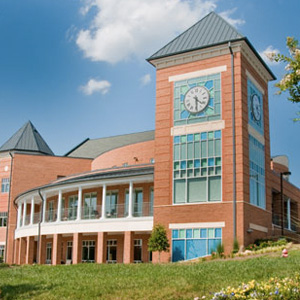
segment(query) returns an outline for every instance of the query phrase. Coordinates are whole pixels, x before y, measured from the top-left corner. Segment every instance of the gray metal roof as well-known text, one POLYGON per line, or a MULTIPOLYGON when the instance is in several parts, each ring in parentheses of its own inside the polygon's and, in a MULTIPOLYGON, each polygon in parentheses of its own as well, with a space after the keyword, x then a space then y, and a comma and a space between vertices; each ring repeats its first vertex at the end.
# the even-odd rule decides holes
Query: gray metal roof
POLYGON ((29 121, 21 127, 11 138, 0 147, 0 152, 16 150, 14 151, 24 151, 35 152, 48 155, 54 155, 54 154, 45 141, 30 121, 29 121))
POLYGON ((64 155, 70 157, 91 158, 95 158, 104 153, 108 151, 128 145, 147 141, 154 140, 154 131, 147 131, 145 132, 135 133, 129 134, 97 139, 87 139, 64 155))
POLYGON ((244 36, 240 34, 237 30, 216 13, 212 12, 206 16, 173 40, 150 57, 148 60, 151 60, 172 55, 186 52, 228 42, 245 38, 244 36))

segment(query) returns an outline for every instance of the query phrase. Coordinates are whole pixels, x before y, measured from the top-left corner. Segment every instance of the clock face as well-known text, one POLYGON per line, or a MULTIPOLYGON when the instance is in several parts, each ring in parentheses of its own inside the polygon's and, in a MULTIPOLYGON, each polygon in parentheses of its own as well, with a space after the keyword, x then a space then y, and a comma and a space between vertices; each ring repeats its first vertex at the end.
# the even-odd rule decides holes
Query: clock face
POLYGON ((252 94, 251 108, 253 116, 256 121, 259 121, 261 118, 261 107, 259 99, 257 95, 258 94, 254 94, 253 96, 252 94))
POLYGON ((184 98, 184 105, 187 111, 191 113, 192 114, 196 114, 204 110, 207 106, 209 102, 209 92, 205 87, 201 86, 202 87, 197 86, 188 90, 184 98))

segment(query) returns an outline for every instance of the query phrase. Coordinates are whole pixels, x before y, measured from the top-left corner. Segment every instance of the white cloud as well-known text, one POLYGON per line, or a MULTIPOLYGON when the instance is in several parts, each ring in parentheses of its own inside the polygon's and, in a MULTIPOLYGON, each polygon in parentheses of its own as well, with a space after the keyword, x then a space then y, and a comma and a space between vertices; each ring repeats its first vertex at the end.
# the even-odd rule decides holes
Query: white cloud
POLYGON ((220 13, 219 15, 223 18, 230 24, 235 27, 237 27, 244 24, 246 22, 242 19, 234 19, 229 15, 232 15, 236 10, 236 8, 233 8, 233 9, 225 11, 220 13))
POLYGON ((275 65, 278 63, 276 62, 275 62, 271 59, 269 58, 271 58, 273 54, 278 54, 279 52, 279 50, 274 48, 274 47, 270 45, 266 49, 261 52, 259 52, 260 55, 267 64, 271 65, 275 65))
POLYGON ((80 86, 80 90, 85 94, 87 95, 91 95, 96 92, 100 92, 102 94, 106 94, 109 90, 111 86, 110 82, 106 81, 107 80, 99 81, 98 81, 94 79, 90 79, 85 86, 80 86))
POLYGON ((149 84, 151 81, 151 75, 149 74, 145 74, 145 75, 140 78, 142 79, 140 79, 143 86, 149 84))
POLYGON ((124 1, 118 0, 86 0, 84 7, 81 9, 81 13, 87 16, 90 9, 93 8, 96 13, 88 29, 80 29, 76 42, 78 46, 83 52, 86 57, 94 61, 105 61, 110 63, 114 63, 136 57, 144 58, 149 56, 158 49, 177 35, 192 25, 204 16, 216 8, 216 2, 219 0, 195 0, 191 1, 169 0, 128 0, 124 1))

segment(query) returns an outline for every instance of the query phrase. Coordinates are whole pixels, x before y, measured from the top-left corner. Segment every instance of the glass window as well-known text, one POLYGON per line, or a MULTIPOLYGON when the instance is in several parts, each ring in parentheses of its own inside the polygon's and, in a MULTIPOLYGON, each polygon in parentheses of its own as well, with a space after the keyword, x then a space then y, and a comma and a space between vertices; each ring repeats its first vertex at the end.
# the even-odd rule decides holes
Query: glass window
POLYGON ((68 260, 72 260, 73 244, 73 242, 72 241, 68 241, 67 244, 67 248, 66 259, 68 260))
POLYGON ((135 239, 134 242, 134 262, 142 262, 142 239, 135 239))
POLYGON ((47 243, 46 246, 46 264, 51 264, 52 262, 52 243, 47 243))
POLYGON ((135 190, 134 196, 133 211, 133 216, 140 217, 143 215, 143 191, 141 190, 135 190))
POLYGON ((9 187, 10 179, 8 178, 2 178, 1 185, 1 193, 8 193, 9 191, 9 187))
POLYGON ((117 261, 117 240, 107 240, 107 258, 106 256, 107 263, 116 263, 117 261))
POLYGON ((100 217, 100 213, 101 212, 97 211, 97 193, 86 193, 88 194, 84 194, 84 201, 83 214, 82 218, 85 219, 93 219, 98 218, 100 217))
POLYGON ((85 240, 83 241, 82 242, 82 262, 94 262, 95 260, 95 241, 89 240, 85 240))
POLYGON ((68 200, 68 219, 71 220, 75 220, 77 217, 77 211, 78 201, 78 197, 77 195, 75 196, 70 196, 68 200))
POLYGON ((106 194, 106 217, 111 218, 116 218, 117 216, 117 212, 118 196, 118 192, 114 191, 108 191, 106 194))
POLYGON ((7 225, 7 212, 0 212, 0 227, 6 227, 7 225))
POLYGON ((2 258, 3 260, 4 256, 5 246, 4 245, 0 245, 0 262, 2 258))

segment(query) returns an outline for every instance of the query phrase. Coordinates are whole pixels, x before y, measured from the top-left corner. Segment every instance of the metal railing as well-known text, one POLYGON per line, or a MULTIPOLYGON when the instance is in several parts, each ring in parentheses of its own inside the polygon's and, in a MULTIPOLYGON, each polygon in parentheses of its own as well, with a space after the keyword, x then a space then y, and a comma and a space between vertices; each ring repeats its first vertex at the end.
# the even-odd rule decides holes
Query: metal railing
POLYGON ((101 218, 102 206, 100 205, 95 206, 97 207, 87 207, 83 206, 82 208, 81 215, 81 219, 85 220, 88 219, 97 219, 101 218))
POLYGON ((51 210, 47 210, 45 213, 45 220, 43 220, 47 223, 55 222, 57 219, 57 210, 55 209, 51 210))
POLYGON ((74 207, 70 208, 63 208, 61 212, 61 221, 69 221, 76 220, 77 218, 77 207, 74 207))

